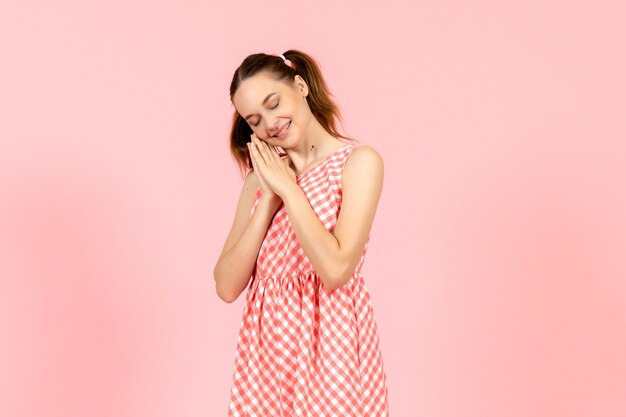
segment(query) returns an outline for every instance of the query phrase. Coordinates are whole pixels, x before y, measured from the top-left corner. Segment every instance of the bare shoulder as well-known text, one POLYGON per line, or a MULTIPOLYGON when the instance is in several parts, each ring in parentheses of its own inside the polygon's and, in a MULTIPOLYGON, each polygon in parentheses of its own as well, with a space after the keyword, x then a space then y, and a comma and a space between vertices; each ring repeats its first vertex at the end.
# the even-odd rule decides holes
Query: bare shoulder
POLYGON ((344 178, 348 182, 358 178, 365 178, 370 179, 378 177, 382 178, 384 171, 384 164, 382 156, 380 154, 373 146, 364 144, 357 146, 353 149, 346 162, 342 176, 342 182, 344 178))
POLYGON ((252 191, 255 195, 259 187, 259 183, 258 179, 254 170, 250 170, 246 175, 245 180, 244 178, 243 188, 242 192, 248 191, 248 192, 252 191))

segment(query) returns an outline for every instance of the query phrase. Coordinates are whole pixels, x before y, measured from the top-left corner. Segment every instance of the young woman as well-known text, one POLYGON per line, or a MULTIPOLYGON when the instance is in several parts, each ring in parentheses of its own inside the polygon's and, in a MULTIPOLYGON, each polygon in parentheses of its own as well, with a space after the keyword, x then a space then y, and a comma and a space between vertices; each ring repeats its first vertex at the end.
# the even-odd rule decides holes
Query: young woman
POLYGON ((214 271, 217 295, 230 304, 248 287, 239 335, 228 416, 273 417, 284 416, 381 417, 389 415, 387 384, 372 305, 361 271, 372 225, 383 185, 383 161, 376 150, 337 133, 335 118, 342 119, 315 60, 303 52, 291 49, 280 56, 254 54, 247 57, 235 72, 230 89, 231 100, 235 109, 229 148, 245 175, 234 221, 214 271), (353 141, 346 144, 339 137, 353 141))

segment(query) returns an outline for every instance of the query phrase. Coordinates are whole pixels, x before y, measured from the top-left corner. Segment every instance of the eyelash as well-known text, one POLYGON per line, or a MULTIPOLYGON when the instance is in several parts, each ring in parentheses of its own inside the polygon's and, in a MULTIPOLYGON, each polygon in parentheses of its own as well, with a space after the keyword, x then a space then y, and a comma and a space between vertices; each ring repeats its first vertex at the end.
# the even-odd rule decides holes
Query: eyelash
MULTIPOLYGON (((276 109, 278 106, 280 102, 281 101, 278 101, 275 106, 270 109, 276 109)), ((259 125, 260 121, 260 119, 258 123, 257 121, 257 123, 253 125, 255 127, 259 125)))

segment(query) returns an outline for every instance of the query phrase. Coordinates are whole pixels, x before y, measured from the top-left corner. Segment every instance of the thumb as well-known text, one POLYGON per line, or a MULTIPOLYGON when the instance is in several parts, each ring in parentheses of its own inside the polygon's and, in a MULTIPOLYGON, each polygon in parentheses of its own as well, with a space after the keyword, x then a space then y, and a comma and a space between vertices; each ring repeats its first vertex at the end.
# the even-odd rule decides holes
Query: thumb
POLYGON ((283 157, 282 160, 285 166, 290 169, 293 170, 290 165, 290 161, 288 157, 283 157))

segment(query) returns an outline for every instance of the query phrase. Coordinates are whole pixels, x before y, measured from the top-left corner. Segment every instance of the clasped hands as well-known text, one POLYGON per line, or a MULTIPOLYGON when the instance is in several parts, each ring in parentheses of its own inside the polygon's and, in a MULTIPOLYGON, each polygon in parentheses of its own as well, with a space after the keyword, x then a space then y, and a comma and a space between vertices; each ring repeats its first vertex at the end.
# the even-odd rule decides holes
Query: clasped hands
POLYGON ((285 195, 295 186, 298 187, 296 180, 296 174, 290 166, 288 158, 281 158, 275 148, 268 145, 265 141, 260 139, 253 133, 251 135, 251 141, 247 143, 249 149, 254 171, 257 175, 263 194, 273 193, 284 200, 285 195))

